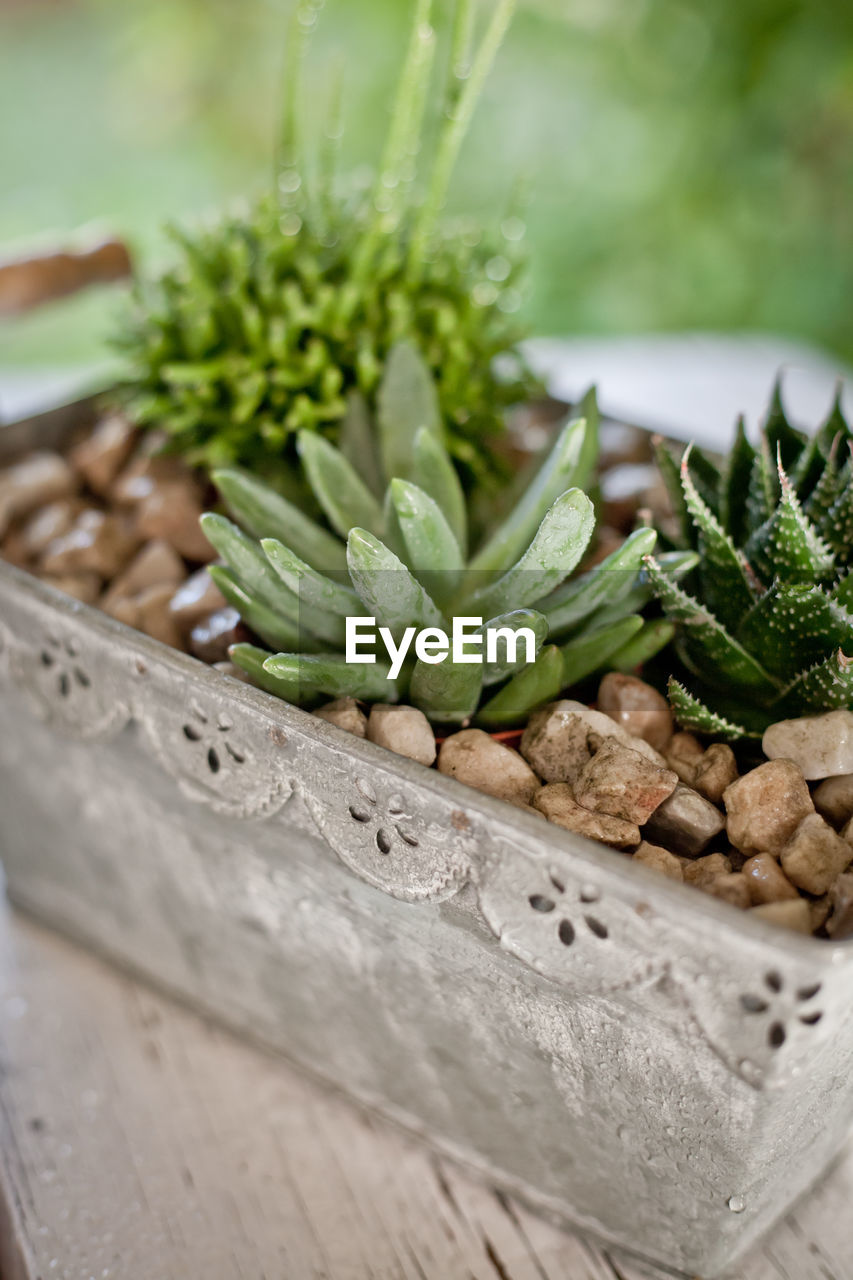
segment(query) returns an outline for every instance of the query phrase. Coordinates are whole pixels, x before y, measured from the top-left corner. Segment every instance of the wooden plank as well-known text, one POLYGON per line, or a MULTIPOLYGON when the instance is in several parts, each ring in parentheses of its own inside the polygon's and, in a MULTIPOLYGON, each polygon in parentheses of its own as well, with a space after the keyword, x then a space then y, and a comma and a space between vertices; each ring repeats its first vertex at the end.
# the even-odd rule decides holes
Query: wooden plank
MULTIPOLYGON (((650 1273, 539 1219, 385 1124, 295 1073, 288 1065, 241 1042, 31 923, 4 913, 0 919, 0 1263, 4 1280, 321 1280, 637 1280, 650 1273)), ((744 1269, 738 1280, 853 1280, 853 1150, 811 1198, 797 1209, 744 1269)))

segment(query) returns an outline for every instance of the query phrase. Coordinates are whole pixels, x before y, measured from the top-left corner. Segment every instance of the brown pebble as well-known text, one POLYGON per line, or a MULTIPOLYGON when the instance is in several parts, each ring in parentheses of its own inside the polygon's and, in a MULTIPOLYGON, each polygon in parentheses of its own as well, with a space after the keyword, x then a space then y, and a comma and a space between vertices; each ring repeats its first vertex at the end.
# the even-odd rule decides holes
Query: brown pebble
POLYGON ((426 766, 432 765, 436 757, 436 745, 434 733, 424 713, 417 708, 407 705, 374 704, 371 709, 367 726, 367 739, 396 753, 417 761, 426 766))
MULTIPOLYGON (((239 613, 229 606, 215 611, 194 626, 189 637, 189 649, 192 654, 204 662, 212 663, 226 660, 231 646, 248 640, 249 634, 242 622, 239 613)), ((170 608, 172 593, 170 588, 167 609, 170 626, 180 635, 170 608)))
POLYGON ((183 562, 171 546, 163 540, 152 540, 141 548, 123 571, 114 578, 104 597, 103 607, 109 612, 108 606, 116 599, 133 597, 154 586, 168 585, 173 588, 184 579, 185 571, 183 562))
POLYGON ((744 863, 742 871, 748 885, 752 904, 757 905, 778 901, 791 900, 799 897, 798 891, 789 880, 773 856, 765 853, 753 856, 744 863))
POLYGON ((723 830, 725 822, 719 810, 699 793, 683 783, 679 781, 672 793, 653 813, 647 825, 645 835, 680 854, 692 857, 701 854, 713 838, 723 830))
POLYGON ((76 445, 69 455, 71 463, 82 475, 91 490, 102 496, 107 494, 120 469, 124 466, 133 448, 136 437, 135 429, 125 417, 117 413, 100 420, 90 435, 76 445))
POLYGON ((367 731, 367 717, 354 697, 344 697, 328 703, 315 710, 314 714, 359 738, 365 738, 367 731))
POLYGON ((680 860, 668 850, 662 847, 643 840, 633 855, 633 860, 661 873, 667 877, 679 881, 683 881, 683 873, 680 860))
POLYGON ((33 452, 17 463, 0 472, 0 537, 4 537, 13 519, 28 515, 32 511, 58 499, 67 497, 75 493, 78 487, 77 479, 68 463, 57 453, 44 450, 33 452))
POLYGON ((576 833, 620 849, 634 849, 640 842, 640 831, 637 825, 613 816, 589 811, 578 804, 574 799, 571 787, 567 782, 549 784, 539 790, 533 798, 533 805, 552 822, 576 833))
POLYGON ((651 815, 676 787, 678 779, 674 772, 661 768, 639 753, 607 738, 585 766, 574 788, 575 800, 585 808, 618 817, 641 826, 648 821, 651 815))
POLYGON ((600 711, 607 715, 633 736, 641 738, 662 753, 673 734, 672 714, 667 699, 651 686, 636 677, 618 672, 608 672, 599 685, 597 704, 600 711))
POLYGON ((96 604, 101 588, 101 580, 98 574, 90 572, 58 575, 40 575, 45 583, 86 604, 96 604))
POLYGON ((183 632, 189 630, 210 613, 225 607, 227 603, 205 567, 184 579, 177 588, 170 603, 170 610, 176 623, 183 632))
POLYGON ((828 778, 818 784, 813 793, 813 801, 816 811, 834 826, 840 828, 853 816, 853 773, 828 778))
MULTIPOLYGON (((133 602, 136 609, 136 619, 133 625, 153 638, 174 648, 184 649, 183 639, 169 612, 168 605, 173 590, 170 584, 162 584, 153 586, 135 596, 133 602)), ((227 647, 223 655, 227 657, 227 647)), ((218 657, 224 656, 219 652, 218 657)))
POLYGON ((818 814, 812 812, 803 819, 782 851, 780 857, 782 869, 795 886, 813 895, 819 895, 828 891, 834 881, 849 865, 853 857, 853 847, 844 839, 818 814))
POLYGON ((207 563, 216 554, 201 529, 199 522, 203 511, 197 485, 190 477, 156 484, 150 493, 139 502, 136 509, 136 532, 143 539, 161 538, 169 542, 180 555, 191 561, 207 563))
POLYGON ((723 875, 728 875, 732 873, 732 866, 729 858, 720 853, 714 853, 692 860, 683 870, 685 882, 704 889, 716 878, 723 875))
POLYGON ((782 758, 765 763, 752 770, 726 788, 723 798, 727 813, 727 829, 730 842, 748 856, 761 852, 780 853, 804 817, 813 812, 811 797, 801 770, 792 762, 782 758))
POLYGON ((853 872, 846 872, 837 878, 828 895, 830 911, 825 923, 827 933, 835 942, 853 937, 853 872))
POLYGON ((738 777, 737 763, 731 747, 723 743, 716 743, 708 747, 699 761, 695 770, 693 786, 698 792, 715 805, 721 804, 724 792, 738 777))
POLYGON ((749 914, 766 922, 790 929, 796 932, 808 935, 812 932, 811 916, 809 905, 805 899, 800 898, 796 901, 784 901, 769 903, 752 907, 749 914))
POLYGON ((464 729, 446 738, 439 751, 438 770, 482 791, 517 804, 528 805, 541 784, 535 773, 518 753, 496 741, 480 729, 464 729))
POLYGON ((668 767, 677 773, 681 781, 689 786, 693 785, 696 770, 704 755, 704 749, 699 741, 693 734, 686 731, 680 731, 673 735, 664 753, 668 767))
POLYGON ((745 876, 738 872, 731 872, 713 877, 710 881, 701 886, 705 892, 742 910, 748 909, 751 905, 751 900, 748 883, 745 876))
POLYGON ((639 752, 660 765, 664 763, 662 758, 645 740, 633 737, 606 715, 573 700, 565 699, 544 706, 531 716, 520 743, 520 752, 545 782, 567 781, 574 784, 600 740, 609 737, 639 752))
POLYGON ((28 556, 37 557, 41 555, 52 541, 68 532, 81 512, 85 507, 79 498, 57 500, 43 507, 31 515, 22 529, 20 534, 24 550, 28 556))
POLYGON ((46 549, 40 565, 46 574, 57 575, 84 572, 92 572, 107 580, 113 578, 126 563, 138 543, 119 517, 89 507, 81 513, 68 532, 52 541, 46 549))

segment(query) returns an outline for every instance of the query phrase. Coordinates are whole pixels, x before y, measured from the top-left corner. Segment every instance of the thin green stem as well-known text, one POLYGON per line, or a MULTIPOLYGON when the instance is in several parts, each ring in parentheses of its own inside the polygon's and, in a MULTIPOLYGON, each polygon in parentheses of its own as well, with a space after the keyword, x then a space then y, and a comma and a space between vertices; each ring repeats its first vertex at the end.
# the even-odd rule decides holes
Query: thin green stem
POLYGON ((477 50, 455 106, 445 119, 438 142, 429 188, 416 225, 410 247, 408 268, 410 277, 415 278, 419 275, 437 221, 445 202, 452 172, 482 90, 497 53, 511 22, 517 0, 498 0, 489 25, 477 50))
POLYGON ((358 281, 363 280, 371 267, 377 247, 387 229, 393 226, 398 215, 403 175, 420 133, 428 86, 435 49, 435 33, 431 23, 433 0, 417 0, 408 49, 401 74, 389 128, 372 197, 375 213, 369 228, 356 252, 353 268, 353 278, 358 281))
POLYGON ((332 225, 334 214, 334 201, 337 164, 343 128, 342 106, 343 102, 344 59, 340 55, 334 62, 329 76, 330 86, 326 117, 319 152, 318 175, 317 179, 319 208, 327 230, 332 225))
POLYGON ((302 188, 305 180, 301 115, 302 95, 302 68, 317 15, 317 0, 299 0, 291 15, 285 54, 281 115, 277 147, 275 154, 275 190, 282 204, 290 206, 300 203, 304 196, 302 188))

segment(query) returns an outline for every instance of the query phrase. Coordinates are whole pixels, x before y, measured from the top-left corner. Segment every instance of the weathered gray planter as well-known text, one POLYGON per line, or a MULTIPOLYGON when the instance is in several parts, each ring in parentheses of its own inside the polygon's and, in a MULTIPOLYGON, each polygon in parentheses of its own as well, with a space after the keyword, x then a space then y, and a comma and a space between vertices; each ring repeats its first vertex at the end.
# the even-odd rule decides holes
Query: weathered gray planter
MULTIPOLYGON (((0 563, 0 845, 12 898, 28 910, 295 1060, 557 1218, 677 1271, 711 1277, 724 1271, 822 1171, 845 1138, 853 1112, 853 950, 777 931, 522 812, 364 742, 179 654, 0 563)), ((15 449, 32 442, 37 424, 0 434, 15 449)))

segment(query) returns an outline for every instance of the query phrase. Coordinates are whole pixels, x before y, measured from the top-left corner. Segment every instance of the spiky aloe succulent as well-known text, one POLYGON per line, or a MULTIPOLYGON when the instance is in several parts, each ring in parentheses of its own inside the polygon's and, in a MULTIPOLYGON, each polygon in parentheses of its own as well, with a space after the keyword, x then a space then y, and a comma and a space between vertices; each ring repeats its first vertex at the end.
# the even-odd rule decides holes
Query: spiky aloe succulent
MULTIPOLYGON (((242 471, 226 470, 213 474, 220 493, 242 529, 221 514, 205 514, 202 526, 224 563, 209 570, 223 592, 258 637, 276 653, 250 645, 236 645, 232 656, 260 685, 292 702, 308 705, 322 698, 348 695, 390 703, 406 697, 436 722, 461 723, 474 716, 485 726, 508 725, 606 663, 630 669, 667 642, 673 629, 661 620, 645 623, 637 612, 651 592, 638 578, 642 560, 657 541, 654 530, 640 528, 604 561, 575 579, 570 578, 590 545, 594 524, 593 505, 584 492, 597 458, 597 417, 592 393, 585 402, 586 416, 566 423, 514 508, 468 558, 468 502, 437 427, 431 378, 412 348, 403 344, 391 353, 380 394, 381 426, 375 438, 360 414, 347 415, 339 448, 309 430, 299 433, 298 450, 305 478, 328 527, 242 471), (399 641, 408 628, 447 628, 452 618, 484 619, 483 627, 529 628, 535 636, 535 661, 528 664, 524 648, 515 657, 505 643, 490 663, 415 660, 391 680, 389 663, 344 661, 346 618, 372 617, 399 641)), ((696 559, 675 557, 681 566, 696 559)))
POLYGON ((734 738, 759 735, 774 720, 853 705, 853 467, 850 431, 837 397, 828 419, 811 439, 793 428, 786 418, 778 383, 758 447, 752 447, 740 420, 733 446, 721 470, 695 447, 684 452, 680 466, 663 445, 657 455, 680 522, 683 545, 695 548, 700 559, 688 592, 670 580, 650 561, 649 574, 667 616, 677 625, 675 648, 690 674, 689 685, 673 677, 668 690, 677 719, 684 727, 734 738))
POLYGON ((192 231, 172 230, 180 254, 176 265, 155 281, 139 284, 135 306, 118 341, 129 359, 128 398, 134 419, 167 432, 170 448, 198 466, 238 465, 269 473, 300 430, 316 430, 335 440, 353 388, 373 402, 388 351, 401 338, 415 341, 435 374, 445 441, 453 457, 480 478, 497 466, 487 442, 501 431, 505 407, 525 400, 537 385, 515 349, 522 332, 517 322, 520 220, 510 209, 496 234, 469 222, 448 223, 441 216, 452 170, 482 87, 512 15, 516 0, 497 0, 478 46, 472 52, 473 0, 457 0, 441 128, 421 184, 414 165, 422 147, 436 41, 431 22, 433 0, 416 0, 412 34, 375 183, 368 191, 336 177, 335 149, 340 130, 340 85, 333 84, 330 117, 315 156, 305 155, 307 127, 300 111, 300 68, 307 34, 316 20, 317 0, 299 0, 291 39, 275 190, 241 213, 192 231))

